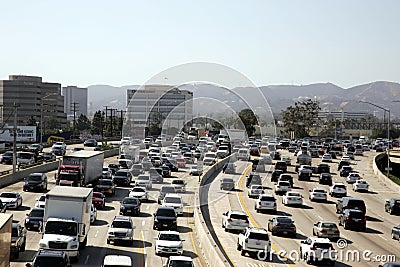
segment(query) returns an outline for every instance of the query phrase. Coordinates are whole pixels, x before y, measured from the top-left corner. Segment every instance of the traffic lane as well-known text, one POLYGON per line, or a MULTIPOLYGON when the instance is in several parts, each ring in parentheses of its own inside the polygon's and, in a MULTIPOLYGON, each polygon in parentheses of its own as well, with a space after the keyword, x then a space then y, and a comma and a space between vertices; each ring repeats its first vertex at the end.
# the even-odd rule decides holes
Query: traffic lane
MULTIPOLYGON (((349 246, 349 248, 354 249, 362 250, 369 249, 378 254, 383 254, 384 255, 388 253, 390 254, 390 244, 388 245, 386 239, 379 230, 374 229, 380 227, 386 227, 386 225, 382 223, 382 221, 378 220, 371 216, 367 224, 367 233, 360 233, 344 230, 346 233, 346 237, 356 246, 349 246), (381 237, 378 241, 375 236, 369 236, 369 234, 376 234, 381 237), (367 248, 366 248, 361 245, 368 243, 373 244, 367 248)), ((336 199, 332 199, 335 200, 329 203, 333 204, 331 208, 326 208, 322 206, 324 204, 310 203, 306 201, 313 209, 317 209, 316 210, 315 214, 319 214, 317 218, 333 221, 337 221, 338 216, 335 212, 335 205, 336 199)), ((305 193, 310 189, 317 186, 312 185, 318 182, 299 182, 299 187, 304 189, 305 193)), ((311 232, 313 221, 304 222, 304 219, 309 217, 306 213, 299 212, 298 216, 301 221, 301 225, 308 223, 310 224, 310 230, 311 232)), ((344 178, 337 177, 337 180, 342 181, 340 180, 344 178)), ((370 212, 367 205, 367 215, 370 212)), ((340 229, 342 233, 344 232, 340 229)))
MULTIPOLYGON (((208 206, 209 204, 210 217, 214 230, 220 241, 224 250, 235 266, 263 266, 265 261, 247 256, 241 256, 240 252, 237 249, 237 243, 238 233, 230 232, 226 232, 224 228, 222 228, 222 214, 230 210, 243 210, 243 209, 238 200, 238 193, 241 193, 237 185, 235 191, 226 191, 220 190, 220 180, 228 175, 221 173, 216 177, 213 183, 210 184, 209 191, 209 197, 208 206)), ((229 175, 228 176, 233 178, 236 183, 238 183, 243 172, 250 163, 244 162, 237 162, 237 174, 229 175)), ((266 260, 275 265, 285 265, 285 263, 279 260, 276 255, 272 255, 272 258, 266 260)))

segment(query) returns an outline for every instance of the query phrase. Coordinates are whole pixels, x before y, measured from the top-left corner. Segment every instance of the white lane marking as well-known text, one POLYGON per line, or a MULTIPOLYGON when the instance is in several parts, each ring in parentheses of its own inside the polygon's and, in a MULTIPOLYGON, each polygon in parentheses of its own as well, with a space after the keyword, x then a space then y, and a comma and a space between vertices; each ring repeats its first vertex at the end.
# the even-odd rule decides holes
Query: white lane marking
POLYGON ((322 216, 318 215, 318 218, 323 221, 324 220, 322 216))
POLYGON ((379 235, 381 238, 387 241, 388 241, 388 239, 381 235, 379 235))
POLYGON ((144 219, 142 222, 142 226, 144 226, 146 222, 145 221, 144 219))
POLYGON ((99 231, 100 230, 97 230, 94 237, 97 238, 99 231))
POLYGON ((146 206, 146 210, 149 210, 149 207, 151 206, 146 206))
POLYGON ((87 264, 90 257, 90 255, 87 255, 87 256, 84 263, 86 265, 87 264))

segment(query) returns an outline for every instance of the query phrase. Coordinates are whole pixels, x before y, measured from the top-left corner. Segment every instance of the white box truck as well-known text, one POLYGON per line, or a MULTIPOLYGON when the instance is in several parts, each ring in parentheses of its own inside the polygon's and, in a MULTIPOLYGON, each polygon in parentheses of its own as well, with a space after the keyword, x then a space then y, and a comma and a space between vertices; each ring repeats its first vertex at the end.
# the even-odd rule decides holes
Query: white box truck
POLYGON ((85 186, 89 184, 95 184, 98 179, 102 177, 102 173, 104 161, 104 153, 99 151, 89 151, 82 150, 73 153, 69 155, 64 155, 56 176, 56 185, 73 186, 85 186))
POLYGON ((56 186, 46 194, 45 209, 43 223, 43 229, 42 238, 39 244, 39 248, 46 250, 65 251, 72 259, 77 259, 79 255, 79 250, 86 246, 88 233, 90 228, 90 224, 91 208, 93 192, 93 188, 66 187, 56 186))

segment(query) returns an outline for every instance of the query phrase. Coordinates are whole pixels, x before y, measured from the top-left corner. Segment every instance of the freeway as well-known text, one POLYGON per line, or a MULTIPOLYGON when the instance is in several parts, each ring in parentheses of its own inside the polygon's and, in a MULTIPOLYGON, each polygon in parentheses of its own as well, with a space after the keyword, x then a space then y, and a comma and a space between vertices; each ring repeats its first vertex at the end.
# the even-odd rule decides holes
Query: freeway
MULTIPOLYGON (((106 240, 108 225, 112 221, 113 217, 119 213, 119 203, 122 198, 128 195, 129 187, 117 187, 115 196, 107 198, 106 209, 97 211, 97 220, 91 227, 89 231, 88 245, 82 252, 78 262, 73 264, 73 266, 101 266, 104 256, 108 254, 122 254, 131 256, 134 266, 161 266, 166 261, 166 257, 155 256, 154 238, 158 232, 152 228, 153 224, 153 219, 152 215, 156 210, 158 206, 157 202, 158 190, 161 184, 155 184, 149 193, 151 197, 150 201, 142 204, 140 217, 134 217, 135 231, 135 241, 133 246, 106 244, 106 240)), ((183 178, 187 181, 186 193, 182 195, 185 204, 183 216, 178 218, 178 230, 184 240, 184 255, 189 256, 193 258, 196 266, 204 266, 204 260, 199 257, 192 233, 193 221, 193 212, 191 207, 193 200, 194 190, 197 190, 198 182, 198 178, 189 175, 188 171, 190 164, 187 168, 182 169, 178 172, 173 173, 173 176, 183 178)), ((34 205, 36 200, 42 193, 22 192, 23 181, 1 189, 0 192, 9 191, 16 191, 21 193, 23 197, 23 206, 16 210, 8 210, 7 213, 14 213, 14 219, 23 223, 27 213, 34 205)), ((28 230, 26 252, 21 253, 20 258, 11 262, 11 267, 24 266, 26 262, 31 262, 37 250, 41 234, 28 230)), ((47 174, 49 181, 49 191, 55 184, 54 175, 54 171, 47 174)), ((105 159, 105 165, 118 162, 116 157, 105 159)), ((164 179, 164 183, 170 182, 174 177, 164 179)))
MULTIPOLYGON (((225 232, 221 225, 222 213, 229 209, 238 210, 243 210, 248 214, 251 224, 256 227, 267 228, 268 219, 273 218, 275 215, 254 212, 254 200, 247 197, 247 190, 244 184, 245 174, 251 170, 248 162, 237 162, 238 168, 241 174, 232 175, 237 182, 237 190, 227 193, 219 190, 219 179, 226 175, 220 174, 210 186, 209 194, 210 208, 210 217, 217 235, 230 259, 234 262, 234 266, 270 266, 287 265, 306 266, 305 261, 298 258, 300 241, 312 235, 312 225, 318 221, 323 220, 337 222, 338 216, 335 211, 335 204, 337 198, 328 197, 328 203, 313 203, 308 198, 310 189, 317 187, 323 187, 328 191, 328 186, 318 184, 317 177, 313 176, 312 181, 298 181, 293 166, 288 169, 293 175, 295 184, 293 190, 300 192, 304 197, 304 205, 300 207, 286 207, 281 202, 281 196, 277 196, 278 216, 289 216, 294 220, 297 228, 297 236, 293 238, 275 236, 271 237, 272 243, 272 249, 277 252, 267 262, 252 258, 243 256, 236 250, 237 234, 225 232), (279 253, 283 256, 285 251, 287 257, 276 257, 279 253)), ((391 239, 391 228, 399 223, 398 217, 384 212, 384 200, 397 195, 392 192, 375 177, 371 166, 375 152, 365 152, 364 157, 358 157, 352 163, 356 170, 360 172, 363 178, 369 182, 371 191, 367 193, 353 192, 348 185, 348 196, 358 197, 365 201, 367 209, 367 232, 358 232, 350 230, 344 230, 341 225, 339 229, 346 246, 342 250, 336 243, 334 246, 338 253, 338 259, 335 266, 377 266, 380 262, 384 262, 389 260, 400 259, 400 246, 399 242, 391 239), (359 260, 354 255, 359 255, 359 260)), ((336 161, 330 164, 334 181, 345 182, 345 178, 338 176, 336 161)), ((263 174, 265 178, 263 184, 267 193, 273 193, 273 185, 270 181, 269 174, 263 174)), ((320 163, 320 159, 313 159, 314 166, 320 163)), ((290 154, 286 151, 282 151, 283 156, 290 154)))

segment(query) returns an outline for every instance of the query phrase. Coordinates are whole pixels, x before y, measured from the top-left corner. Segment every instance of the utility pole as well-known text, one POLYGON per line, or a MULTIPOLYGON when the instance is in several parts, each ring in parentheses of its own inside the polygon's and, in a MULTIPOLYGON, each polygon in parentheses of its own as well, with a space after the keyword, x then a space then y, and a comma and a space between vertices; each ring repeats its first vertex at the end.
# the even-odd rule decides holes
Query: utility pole
POLYGON ((105 114, 105 132, 104 137, 107 136, 107 120, 108 106, 105 106, 106 111, 105 114))
POLYGON ((80 110, 77 110, 76 107, 78 103, 77 102, 73 102, 72 104, 73 112, 73 133, 75 136, 76 124, 76 112, 80 110))
POLYGON ((111 112, 110 117, 111 115, 110 120, 110 134, 112 138, 113 136, 113 111, 116 110, 111 108, 110 110, 111 112))
POLYGON ((16 173, 16 169, 17 157, 16 158, 17 149, 16 145, 17 139, 17 108, 18 106, 14 101, 13 106, 14 117, 13 136, 13 173, 16 173))
POLYGON ((123 110, 120 110, 120 130, 121 140, 123 136, 123 114, 127 112, 123 110))

